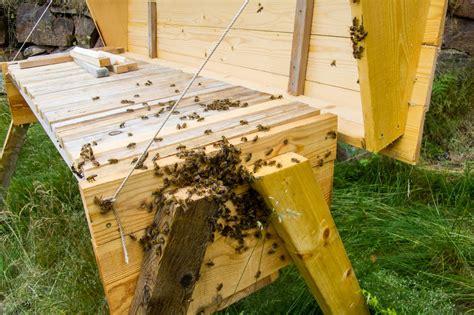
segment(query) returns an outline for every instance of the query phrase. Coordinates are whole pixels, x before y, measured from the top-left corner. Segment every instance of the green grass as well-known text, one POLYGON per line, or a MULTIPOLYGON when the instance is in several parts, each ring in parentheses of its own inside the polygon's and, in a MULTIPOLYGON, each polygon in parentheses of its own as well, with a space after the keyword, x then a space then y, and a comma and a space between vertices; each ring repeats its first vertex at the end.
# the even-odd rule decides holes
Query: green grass
MULTIPOLYGON (((471 163, 456 161, 454 172, 450 165, 434 168, 429 165, 413 167, 372 154, 366 158, 337 163, 336 168, 332 209, 335 220, 359 280, 373 312, 379 314, 446 314, 474 312, 474 214, 473 209, 474 183, 471 163)), ((14 177, 4 205, 0 211, 0 313, 106 313, 107 309, 90 242, 88 229, 75 180, 39 126, 33 126, 30 130, 14 177)), ((451 72, 437 77, 431 111, 427 119, 428 128, 424 145, 425 159, 430 160, 444 150, 457 152, 466 148, 466 141, 472 141, 472 133, 463 113, 469 112, 469 90, 465 74, 451 72), (443 109, 448 103, 457 108, 448 114, 443 109), (449 142, 438 141, 449 134, 449 142), (432 130, 433 126, 440 126, 440 131, 432 130)), ((221 312, 231 314, 320 314, 320 310, 294 267, 283 269, 279 281, 221 312)), ((0 131, 3 139, 9 119, 7 111, 0 103, 0 131)))

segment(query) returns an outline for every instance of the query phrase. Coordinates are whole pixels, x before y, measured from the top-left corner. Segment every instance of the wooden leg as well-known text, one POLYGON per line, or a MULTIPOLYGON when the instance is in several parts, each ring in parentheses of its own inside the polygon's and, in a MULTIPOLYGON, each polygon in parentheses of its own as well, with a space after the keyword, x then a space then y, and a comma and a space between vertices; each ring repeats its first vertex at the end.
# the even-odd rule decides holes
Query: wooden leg
POLYGON ((24 143, 29 126, 29 124, 19 125, 15 125, 12 120, 9 128, 0 157, 0 178, 2 186, 5 191, 7 190, 10 183, 11 177, 13 176, 18 158, 23 144, 24 143))
POLYGON ((268 206, 274 210, 274 217, 271 222, 279 235, 284 241, 293 260, 325 314, 369 314, 359 285, 328 207, 325 201, 319 185, 314 177, 309 161, 305 158, 294 153, 288 153, 275 158, 277 163, 281 163, 282 167, 264 167, 255 174, 256 178, 254 188, 260 192, 265 199, 268 206))
MULTIPOLYGON (((200 269, 204 255, 212 233, 211 226, 209 220, 217 209, 218 205, 204 197, 196 197, 186 202, 186 206, 174 205, 175 204, 166 205, 157 212, 154 223, 147 233, 149 237, 149 247, 145 255, 132 304, 128 314, 186 314, 189 306, 196 282, 199 278, 200 269)), ((186 200, 187 194, 184 188, 182 192, 174 195, 178 200, 186 200)))

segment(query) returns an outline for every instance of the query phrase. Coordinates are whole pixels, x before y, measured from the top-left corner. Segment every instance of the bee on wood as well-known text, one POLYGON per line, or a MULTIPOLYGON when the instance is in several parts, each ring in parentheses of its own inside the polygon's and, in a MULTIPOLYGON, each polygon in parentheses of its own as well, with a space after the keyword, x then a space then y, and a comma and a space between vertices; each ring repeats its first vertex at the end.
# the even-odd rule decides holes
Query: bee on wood
POLYGON ((245 158, 244 160, 245 162, 249 162, 250 161, 252 157, 252 153, 248 153, 245 158))
POLYGON ((71 171, 80 178, 83 178, 82 172, 81 174, 78 170, 77 172, 77 170, 73 164, 71 167, 71 171))
POLYGON ((336 67, 336 60, 334 60, 331 62, 331 66, 336 67))
POLYGON ((182 128, 183 129, 187 128, 187 123, 183 123, 181 126, 182 128))
POLYGON ((276 166, 279 170, 280 169, 284 166, 280 163, 277 163, 276 166))
POLYGON ((245 137, 241 137, 241 142, 246 142, 249 140, 245 137))
POLYGON ((116 164, 120 161, 119 160, 114 158, 109 158, 111 159, 108 159, 109 164, 116 164))
POLYGON ((145 115, 141 116, 142 121, 143 120, 146 120, 150 118, 146 115, 145 115))
POLYGON ((361 59, 362 57, 362 55, 364 51, 364 47, 360 46, 353 48, 353 55, 355 59, 361 59))
POLYGON ((243 125, 248 125, 248 121, 244 120, 240 120, 240 124, 243 125))
POLYGON ((126 112, 130 113, 134 112, 134 109, 129 108, 125 110, 127 111, 126 112))
POLYGON ((283 145, 288 145, 289 141, 290 140, 286 139, 283 141, 283 145))
POLYGON ((253 143, 256 143, 258 139, 258 135, 256 135, 252 140, 253 143))
POLYGON ((300 163, 300 160, 296 158, 292 158, 291 160, 292 162, 297 164, 300 163))
POLYGON ((96 96, 92 98, 92 101, 96 101, 100 99, 100 97, 98 96, 96 96))
POLYGON ((115 130, 117 131, 112 131, 108 133, 110 136, 114 136, 118 135, 122 133, 122 131, 115 130))
POLYGON ((259 7, 256 12, 257 13, 258 13, 262 12, 264 7, 260 5, 262 4, 259 3, 259 7))
POLYGON ((135 94, 134 97, 135 98, 139 98, 141 96, 139 94, 135 94))
POLYGON ((281 261, 285 261, 286 260, 286 256, 282 254, 283 255, 279 255, 281 256, 279 257, 281 261))
POLYGON ((132 142, 127 145, 127 149, 132 149, 136 147, 136 143, 132 142))
POLYGON ((130 132, 126 134, 129 136, 127 137, 132 137, 133 135, 134 134, 130 132))
POLYGON ((176 85, 174 83, 169 86, 171 87, 175 87, 176 85))
POLYGON ((270 249, 269 249, 267 253, 269 254, 267 255, 271 255, 276 253, 276 250, 272 248, 270 249))
POLYGON ((92 145, 97 146, 98 145, 96 141, 92 141, 92 145))
POLYGON ((176 115, 179 114, 180 114, 180 112, 176 110, 175 110, 171 113, 176 115))
POLYGON ((177 147, 176 148, 177 151, 185 150, 186 148, 186 146, 181 144, 177 147))
POLYGON ((240 106, 244 108, 247 107, 248 107, 249 103, 248 105, 248 102, 245 102, 240 106))
POLYGON ((202 86, 202 83, 200 82, 199 81, 198 86, 202 86))
POLYGON ((337 135, 338 134, 334 131, 329 131, 326 136, 326 139, 336 139, 337 135))
POLYGON ((269 162, 268 161, 268 166, 272 166, 276 165, 276 161, 274 160, 269 162))
POLYGON ((222 290, 223 286, 223 283, 219 283, 216 288, 218 292, 222 290))
POLYGON ((200 102, 200 100, 199 96, 195 96, 194 101, 195 102, 200 102))
POLYGON ((119 128, 124 128, 126 123, 124 122, 122 122, 119 126, 119 128))
POLYGON ((215 265, 213 261, 211 260, 210 260, 204 264, 208 267, 211 267, 215 265))
POLYGON ((284 97, 281 95, 271 95, 270 98, 272 100, 281 99, 284 97))
POLYGON ((163 138, 161 137, 158 137, 154 138, 155 143, 156 142, 160 142, 163 141, 163 138))
POLYGON ((205 120, 205 118, 204 117, 200 117, 196 120, 199 122, 201 122, 205 120))
POLYGON ((257 279, 260 278, 261 274, 261 271, 260 270, 256 272, 258 273, 255 274, 255 278, 257 279))
POLYGON ((99 167, 100 165, 100 163, 96 160, 92 160, 92 164, 96 167, 99 167))
POLYGON ((137 87, 140 86, 140 83, 137 82, 136 85, 137 87))
POLYGON ((179 124, 177 124, 176 127, 177 130, 181 130, 182 128, 183 127, 179 124))
POLYGON ((265 156, 266 156, 270 155, 273 151, 273 148, 271 148, 266 151, 265 152, 265 156))
POLYGON ((132 233, 130 234, 129 235, 130 239, 134 240, 132 241, 137 241, 137 237, 132 233))
POLYGON ((89 176, 85 179, 89 182, 93 182, 95 181, 97 176, 99 175, 96 174, 94 174, 89 176))
POLYGON ((183 116, 182 116, 178 119, 182 120, 186 120, 187 118, 187 116, 185 115, 183 116))
POLYGON ((123 99, 122 101, 121 99, 121 104, 133 104, 136 102, 127 99, 123 99))
POLYGON ((133 158, 130 164, 134 164, 138 161, 138 157, 134 157, 136 158, 133 158))
POLYGON ((257 126, 257 130, 259 131, 266 132, 270 130, 270 127, 269 126, 265 126, 260 124, 258 125, 257 126))
POLYGON ((175 92, 176 93, 180 93, 180 90, 179 89, 175 89, 174 93, 175 92))
POLYGON ((205 136, 206 135, 209 135, 213 133, 211 129, 208 129, 204 131, 205 136))

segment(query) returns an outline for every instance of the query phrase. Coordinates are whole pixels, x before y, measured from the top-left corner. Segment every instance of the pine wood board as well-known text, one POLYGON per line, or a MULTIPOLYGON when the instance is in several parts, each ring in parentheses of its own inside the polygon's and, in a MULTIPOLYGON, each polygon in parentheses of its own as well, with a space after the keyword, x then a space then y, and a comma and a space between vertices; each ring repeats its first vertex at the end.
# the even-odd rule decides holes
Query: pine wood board
POLYGON ((127 47, 128 40, 127 35, 128 7, 128 0, 86 0, 86 3, 101 37, 105 45, 115 47, 127 47))

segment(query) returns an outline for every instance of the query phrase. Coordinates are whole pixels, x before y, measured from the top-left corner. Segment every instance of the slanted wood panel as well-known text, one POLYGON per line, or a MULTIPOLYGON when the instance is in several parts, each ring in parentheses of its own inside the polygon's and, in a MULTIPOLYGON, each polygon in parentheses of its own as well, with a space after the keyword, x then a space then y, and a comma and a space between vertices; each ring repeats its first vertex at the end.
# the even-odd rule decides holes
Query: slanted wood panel
MULTIPOLYGON (((128 0, 86 0, 87 5, 105 45, 116 47, 127 47, 128 35, 127 36, 128 20, 128 0)), ((146 4, 146 1, 142 1, 146 4)))
POLYGON ((359 20, 358 24, 363 26, 368 35, 359 45, 364 48, 361 58, 358 62, 360 85, 364 117, 365 141, 368 149, 372 151, 379 151, 403 135, 405 128, 408 110, 408 102, 412 91, 427 19, 429 6, 429 0, 418 1, 406 0, 380 1, 376 0, 366 0, 351 4, 353 16, 359 20))

